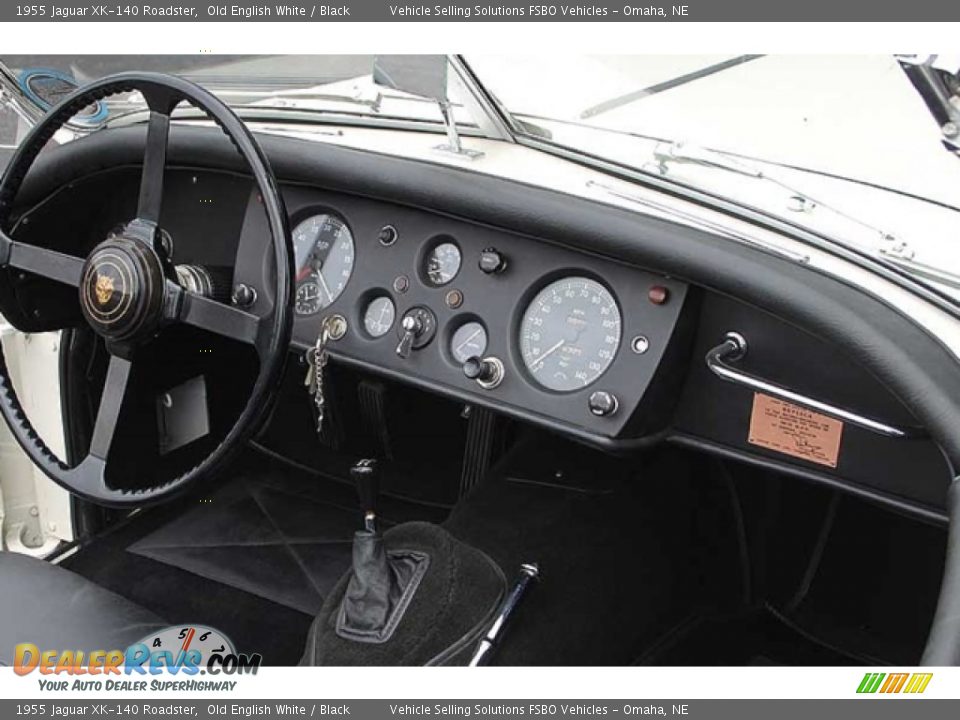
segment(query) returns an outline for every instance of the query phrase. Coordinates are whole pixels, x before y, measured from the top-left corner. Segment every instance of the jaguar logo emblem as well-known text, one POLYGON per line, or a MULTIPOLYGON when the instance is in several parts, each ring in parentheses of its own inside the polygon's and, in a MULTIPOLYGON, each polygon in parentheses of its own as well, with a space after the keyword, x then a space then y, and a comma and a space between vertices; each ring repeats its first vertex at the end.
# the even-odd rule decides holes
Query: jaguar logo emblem
POLYGON ((105 306, 110 301, 113 296, 115 289, 114 279, 107 275, 98 273, 95 284, 95 295, 97 303, 101 306, 105 306))

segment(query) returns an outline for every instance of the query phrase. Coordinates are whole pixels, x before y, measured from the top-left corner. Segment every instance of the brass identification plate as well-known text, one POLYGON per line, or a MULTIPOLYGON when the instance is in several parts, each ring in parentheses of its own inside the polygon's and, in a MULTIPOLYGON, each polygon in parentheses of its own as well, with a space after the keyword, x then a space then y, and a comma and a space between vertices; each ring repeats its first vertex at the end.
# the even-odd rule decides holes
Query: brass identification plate
POLYGON ((843 428, 843 422, 830 417, 761 393, 754 393, 748 439, 749 443, 815 463, 836 468, 843 428))

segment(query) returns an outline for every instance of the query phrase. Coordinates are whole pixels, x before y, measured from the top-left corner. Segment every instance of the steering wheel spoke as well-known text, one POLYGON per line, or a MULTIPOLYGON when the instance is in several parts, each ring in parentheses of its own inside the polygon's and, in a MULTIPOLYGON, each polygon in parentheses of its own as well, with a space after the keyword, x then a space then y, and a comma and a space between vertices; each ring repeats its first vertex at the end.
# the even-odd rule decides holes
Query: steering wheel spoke
POLYGON ((52 250, 15 241, 0 231, 0 265, 25 271, 75 287, 79 287, 84 260, 79 258, 52 250))
POLYGON ((140 89, 150 110, 138 205, 138 218, 153 225, 158 225, 162 205, 163 185, 170 126, 171 114, 184 97, 170 88, 158 85, 146 85, 140 89))
POLYGON ((132 365, 130 360, 112 354, 110 360, 88 454, 106 462, 116 434, 118 420, 127 391, 132 365))
POLYGON ((138 218, 156 225, 159 221, 162 203, 163 187, 170 122, 169 114, 151 110, 148 127, 137 212, 138 218))
POLYGON ((106 477, 106 461, 93 455, 88 454, 81 463, 68 471, 71 478, 72 489, 79 494, 93 501, 109 503, 114 492, 108 488, 106 477))
POLYGON ((262 330, 260 317, 227 304, 189 292, 184 291, 179 310, 178 320, 188 325, 248 344, 254 345, 260 352, 262 330))

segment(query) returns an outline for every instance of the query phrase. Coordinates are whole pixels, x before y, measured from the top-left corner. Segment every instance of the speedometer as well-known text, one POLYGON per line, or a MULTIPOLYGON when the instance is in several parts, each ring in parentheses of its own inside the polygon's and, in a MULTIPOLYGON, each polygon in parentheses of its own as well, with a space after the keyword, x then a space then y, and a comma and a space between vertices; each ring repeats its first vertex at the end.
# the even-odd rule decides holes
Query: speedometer
POLYGON ((560 279, 547 286, 536 295, 525 310, 520 326, 519 343, 524 364, 535 382, 549 389, 562 392, 573 391, 587 386, 599 379, 613 361, 621 340, 621 314, 615 299, 602 284, 590 278, 573 276, 560 279))
POLYGON ((309 217, 297 224, 292 234, 295 256, 297 293, 296 312, 300 315, 314 314, 334 302, 342 292, 351 276, 354 262, 354 242, 351 232, 344 222, 335 216, 327 213, 309 217))

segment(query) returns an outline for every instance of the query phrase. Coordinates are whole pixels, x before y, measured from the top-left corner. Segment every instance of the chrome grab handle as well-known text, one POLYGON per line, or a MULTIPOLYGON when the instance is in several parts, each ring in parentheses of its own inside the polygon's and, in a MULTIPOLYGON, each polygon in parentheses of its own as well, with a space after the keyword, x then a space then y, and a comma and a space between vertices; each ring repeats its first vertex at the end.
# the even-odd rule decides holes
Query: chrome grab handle
POLYGON ((904 429, 892 426, 831 404, 814 399, 737 369, 726 363, 741 360, 747 353, 747 340, 738 332, 727 332, 723 342, 707 352, 705 359, 708 369, 723 380, 747 387, 752 389, 836 418, 881 435, 894 438, 916 437, 924 434, 918 429, 904 429))

